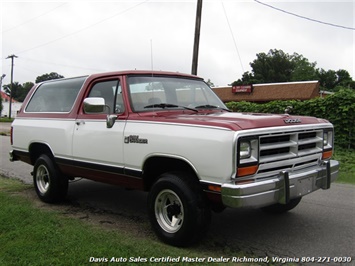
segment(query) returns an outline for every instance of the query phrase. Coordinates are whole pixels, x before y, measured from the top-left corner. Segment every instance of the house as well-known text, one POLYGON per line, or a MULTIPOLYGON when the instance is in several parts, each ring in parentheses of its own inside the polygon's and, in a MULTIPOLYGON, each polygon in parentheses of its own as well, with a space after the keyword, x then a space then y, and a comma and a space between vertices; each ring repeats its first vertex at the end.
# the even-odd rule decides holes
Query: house
POLYGON ((277 100, 307 100, 315 98, 320 96, 320 83, 317 81, 303 81, 301 82, 270 83, 266 84, 254 84, 249 86, 221 87, 212 88, 215 93, 221 98, 223 102, 238 101, 246 101, 250 102, 263 103, 272 101, 277 100))
MULTIPOLYGON (((1 91, 0 92, 2 100, 2 104, 3 108, 0 114, 0 117, 9 117, 9 106, 10 98, 5 92, 1 91)), ((11 112, 11 117, 16 117, 17 112, 19 111, 22 105, 22 103, 12 99, 11 112)))
MULTIPOLYGON (((1 98, 2 98, 4 102, 6 102, 10 101, 10 96, 8 96, 5 92, 1 91, 0 92, 1 98)), ((12 100, 12 101, 13 102, 18 102, 13 99, 12 100)))

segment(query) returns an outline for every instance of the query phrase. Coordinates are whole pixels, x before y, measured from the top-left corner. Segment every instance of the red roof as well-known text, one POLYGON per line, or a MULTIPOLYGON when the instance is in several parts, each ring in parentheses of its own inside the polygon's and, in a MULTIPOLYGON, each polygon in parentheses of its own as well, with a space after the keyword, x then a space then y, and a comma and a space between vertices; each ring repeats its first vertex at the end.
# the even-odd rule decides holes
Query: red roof
MULTIPOLYGON (((1 98, 7 102, 10 101, 10 96, 8 96, 5 92, 1 91, 0 90, 1 96, 1 98)), ((17 101, 13 99, 12 98, 12 103, 16 103, 17 101)))

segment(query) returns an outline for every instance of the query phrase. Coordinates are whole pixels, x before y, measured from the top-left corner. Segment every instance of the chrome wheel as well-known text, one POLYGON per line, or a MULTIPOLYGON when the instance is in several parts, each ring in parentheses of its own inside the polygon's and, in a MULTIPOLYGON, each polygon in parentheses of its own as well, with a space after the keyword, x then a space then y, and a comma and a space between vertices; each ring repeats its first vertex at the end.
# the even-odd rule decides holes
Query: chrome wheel
POLYGON ((207 231, 211 216, 210 210, 204 197, 203 191, 194 175, 183 172, 168 172, 161 175, 152 186, 148 196, 148 211, 149 219, 153 229, 159 238, 168 244, 181 247, 187 246, 197 241, 203 237, 207 231))
POLYGON ((44 165, 40 165, 37 169, 35 179, 36 177, 36 181, 37 187, 40 193, 44 195, 44 194, 48 192, 50 185, 50 178, 48 169, 44 165))
POLYGON ((54 158, 52 158, 46 154, 42 154, 36 161, 33 172, 33 183, 37 194, 40 199, 45 202, 49 203, 53 203, 58 202, 64 199, 67 193, 68 189, 68 179, 66 176, 62 176, 59 169, 54 162, 54 158))
POLYGON ((171 190, 167 189, 161 191, 156 198, 155 203, 155 213, 157 221, 162 229, 168 233, 174 233, 178 231, 182 227, 184 220, 184 208, 181 200, 177 194, 171 190))

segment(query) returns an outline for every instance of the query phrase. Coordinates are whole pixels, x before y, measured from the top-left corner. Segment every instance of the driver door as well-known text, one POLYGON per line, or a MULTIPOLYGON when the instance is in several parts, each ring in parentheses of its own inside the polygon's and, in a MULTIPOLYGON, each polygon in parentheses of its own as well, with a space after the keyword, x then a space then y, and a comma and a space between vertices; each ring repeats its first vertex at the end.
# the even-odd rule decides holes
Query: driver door
POLYGON ((104 98, 107 107, 105 111, 101 113, 85 113, 82 107, 76 119, 73 140, 73 159, 78 176, 84 177, 100 181, 116 181, 111 179, 113 179, 124 173, 123 146, 123 134, 126 122, 125 107, 123 101, 120 79, 105 79, 96 81, 91 86, 86 97, 97 97, 104 98), (117 115, 118 118, 112 128, 106 128, 106 118, 108 113, 117 115))

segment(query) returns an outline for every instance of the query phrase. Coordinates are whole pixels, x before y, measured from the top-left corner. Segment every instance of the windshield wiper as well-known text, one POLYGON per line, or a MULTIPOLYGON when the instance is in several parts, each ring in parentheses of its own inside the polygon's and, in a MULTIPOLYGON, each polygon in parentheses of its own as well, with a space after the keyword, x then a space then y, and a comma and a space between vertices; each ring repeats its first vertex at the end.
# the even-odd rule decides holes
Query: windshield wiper
POLYGON ((232 112, 230 110, 225 108, 213 105, 205 104, 207 105, 202 105, 194 107, 197 109, 216 109, 223 110, 228 112, 232 112))
POLYGON ((163 108, 161 109, 170 108, 183 108, 189 110, 191 110, 197 112, 199 111, 197 110, 196 109, 184 106, 177 105, 173 104, 164 103, 160 103, 158 104, 153 104, 145 106, 144 108, 163 108))

